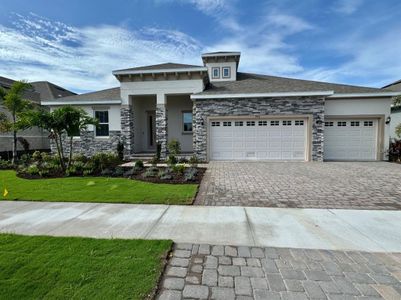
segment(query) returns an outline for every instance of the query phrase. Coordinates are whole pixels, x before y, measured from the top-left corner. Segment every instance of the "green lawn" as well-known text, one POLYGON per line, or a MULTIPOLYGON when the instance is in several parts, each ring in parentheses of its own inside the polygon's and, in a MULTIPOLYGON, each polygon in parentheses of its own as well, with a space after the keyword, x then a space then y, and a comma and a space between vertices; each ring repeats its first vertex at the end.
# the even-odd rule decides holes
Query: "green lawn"
POLYGON ((34 236, 25 236, 5 234, 0 234, 0 299, 145 299, 155 287, 162 270, 164 257, 171 247, 172 241, 122 240, 118 239, 108 240, 98 239, 34 236))
POLYGON ((122 178, 88 177, 73 177, 50 179, 22 179, 16 176, 15 171, 0 171, 0 177, 1 199, 6 200, 26 200, 49 201, 90 202, 131 203, 162 204, 191 204, 197 190, 197 184, 157 184, 122 178), (5 198, 3 194, 4 188, 8 189, 9 193, 5 198))

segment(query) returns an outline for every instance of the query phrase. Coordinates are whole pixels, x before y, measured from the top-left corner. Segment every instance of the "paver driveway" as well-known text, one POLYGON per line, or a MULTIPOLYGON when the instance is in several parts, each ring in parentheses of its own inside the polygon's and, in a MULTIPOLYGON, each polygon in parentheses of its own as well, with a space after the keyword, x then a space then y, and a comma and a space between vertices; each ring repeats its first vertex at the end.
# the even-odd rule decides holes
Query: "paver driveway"
POLYGON ((312 162, 211 162, 206 173, 195 201, 195 205, 250 206, 275 207, 324 208, 369 209, 401 209, 401 165, 387 162, 326 162, 322 163, 312 162))
POLYGON ((344 299, 375 300, 381 299, 390 300, 401 299, 401 253, 375 253, 348 251, 333 251, 310 249, 271 248, 219 246, 207 245, 177 244, 164 274, 156 300, 202 299, 287 300, 327 299, 331 300, 344 299))

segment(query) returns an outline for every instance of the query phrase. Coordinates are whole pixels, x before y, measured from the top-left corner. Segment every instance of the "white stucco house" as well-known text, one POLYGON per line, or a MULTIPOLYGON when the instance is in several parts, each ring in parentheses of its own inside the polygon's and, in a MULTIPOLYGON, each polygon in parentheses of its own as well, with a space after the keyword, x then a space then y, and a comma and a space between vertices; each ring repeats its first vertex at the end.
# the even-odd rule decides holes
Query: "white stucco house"
POLYGON ((155 153, 157 144, 161 145, 163 157, 167 154, 166 143, 173 139, 180 141, 183 151, 195 155, 202 160, 285 160, 312 161, 335 160, 382 160, 386 158, 390 133, 389 119, 392 97, 401 93, 373 88, 287 78, 238 72, 240 52, 216 52, 202 54, 202 66, 169 63, 112 71, 120 84, 116 88, 51 100, 44 103, 53 109, 62 105, 74 105, 82 107, 90 114, 98 118, 101 124, 96 128, 90 128, 74 140, 74 145, 89 156, 97 151, 115 151, 118 141, 122 141, 125 147, 124 151, 127 158, 143 153, 155 153))

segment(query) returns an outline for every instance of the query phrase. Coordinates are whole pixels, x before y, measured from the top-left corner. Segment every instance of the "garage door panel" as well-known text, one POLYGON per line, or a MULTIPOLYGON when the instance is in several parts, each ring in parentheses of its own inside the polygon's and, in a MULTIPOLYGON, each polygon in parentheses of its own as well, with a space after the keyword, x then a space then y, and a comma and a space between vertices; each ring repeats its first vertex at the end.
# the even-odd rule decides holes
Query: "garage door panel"
POLYGON ((327 160, 376 160, 377 146, 378 122, 379 121, 370 119, 362 120, 346 120, 336 119, 336 120, 325 121, 324 137, 325 135, 324 146, 324 158, 327 160), (365 126, 365 122, 366 122, 373 126, 365 126), (338 126, 339 124, 344 125, 346 126, 338 126), (331 127, 329 123, 334 124, 331 127))
POLYGON ((306 130, 306 119, 301 119, 295 126, 295 121, 277 119, 271 120, 249 120, 237 121, 233 120, 215 121, 211 122, 219 122, 221 126, 210 126, 210 158, 218 160, 250 160, 258 159, 269 160, 305 160, 306 130), (229 124, 230 122, 232 126, 223 126, 223 124, 229 124))

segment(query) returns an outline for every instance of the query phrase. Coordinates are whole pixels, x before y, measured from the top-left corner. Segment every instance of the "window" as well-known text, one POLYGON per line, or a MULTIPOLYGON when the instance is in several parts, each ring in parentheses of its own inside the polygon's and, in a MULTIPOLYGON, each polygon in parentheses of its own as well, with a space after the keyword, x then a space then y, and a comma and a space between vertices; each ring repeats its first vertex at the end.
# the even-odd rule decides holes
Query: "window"
POLYGON ((230 78, 231 76, 231 68, 229 67, 223 67, 222 70, 222 77, 225 78, 230 78))
POLYGON ((293 121, 288 120, 284 120, 283 122, 283 126, 291 126, 292 122, 293 121))
POLYGON ((212 70, 212 78, 220 78, 220 68, 218 67, 213 67, 212 70))
POLYGON ((351 125, 352 127, 356 127, 360 126, 360 122, 358 121, 351 121, 351 125))
POLYGON ((337 126, 340 127, 345 127, 346 126, 346 122, 344 121, 339 121, 338 123, 337 121, 337 126))
POLYGON ((369 127, 373 126, 373 121, 364 121, 364 126, 369 127))
POLYGON ((184 112, 182 113, 183 127, 183 132, 185 133, 192 132, 193 128, 192 127, 192 120, 193 122, 192 112, 184 112))
POLYGON ((243 126, 243 121, 235 121, 235 126, 243 126))
POLYGON ((326 127, 331 127, 335 124, 331 121, 326 121, 325 124, 326 127))
POLYGON ((255 121, 247 121, 246 124, 246 126, 255 126, 255 121))
POLYGON ((298 126, 303 126, 304 125, 304 121, 302 120, 295 120, 295 125, 298 126))
POLYGON ((267 126, 267 121, 259 121, 258 124, 260 126, 267 126))
POLYGON ((223 124, 223 126, 227 126, 225 127, 230 126, 231 126, 231 122, 227 121, 224 121, 223 124))
POLYGON ((275 121, 270 121, 270 125, 273 126, 279 126, 279 121, 277 120, 273 120, 275 121))
POLYGON ((96 127, 96 136, 101 137, 105 137, 109 136, 109 112, 107 111, 95 111, 95 117, 98 121, 98 125, 96 127))
POLYGON ((215 122, 211 122, 211 125, 212 127, 216 127, 220 126, 220 122, 217 122, 213 121, 215 122))

